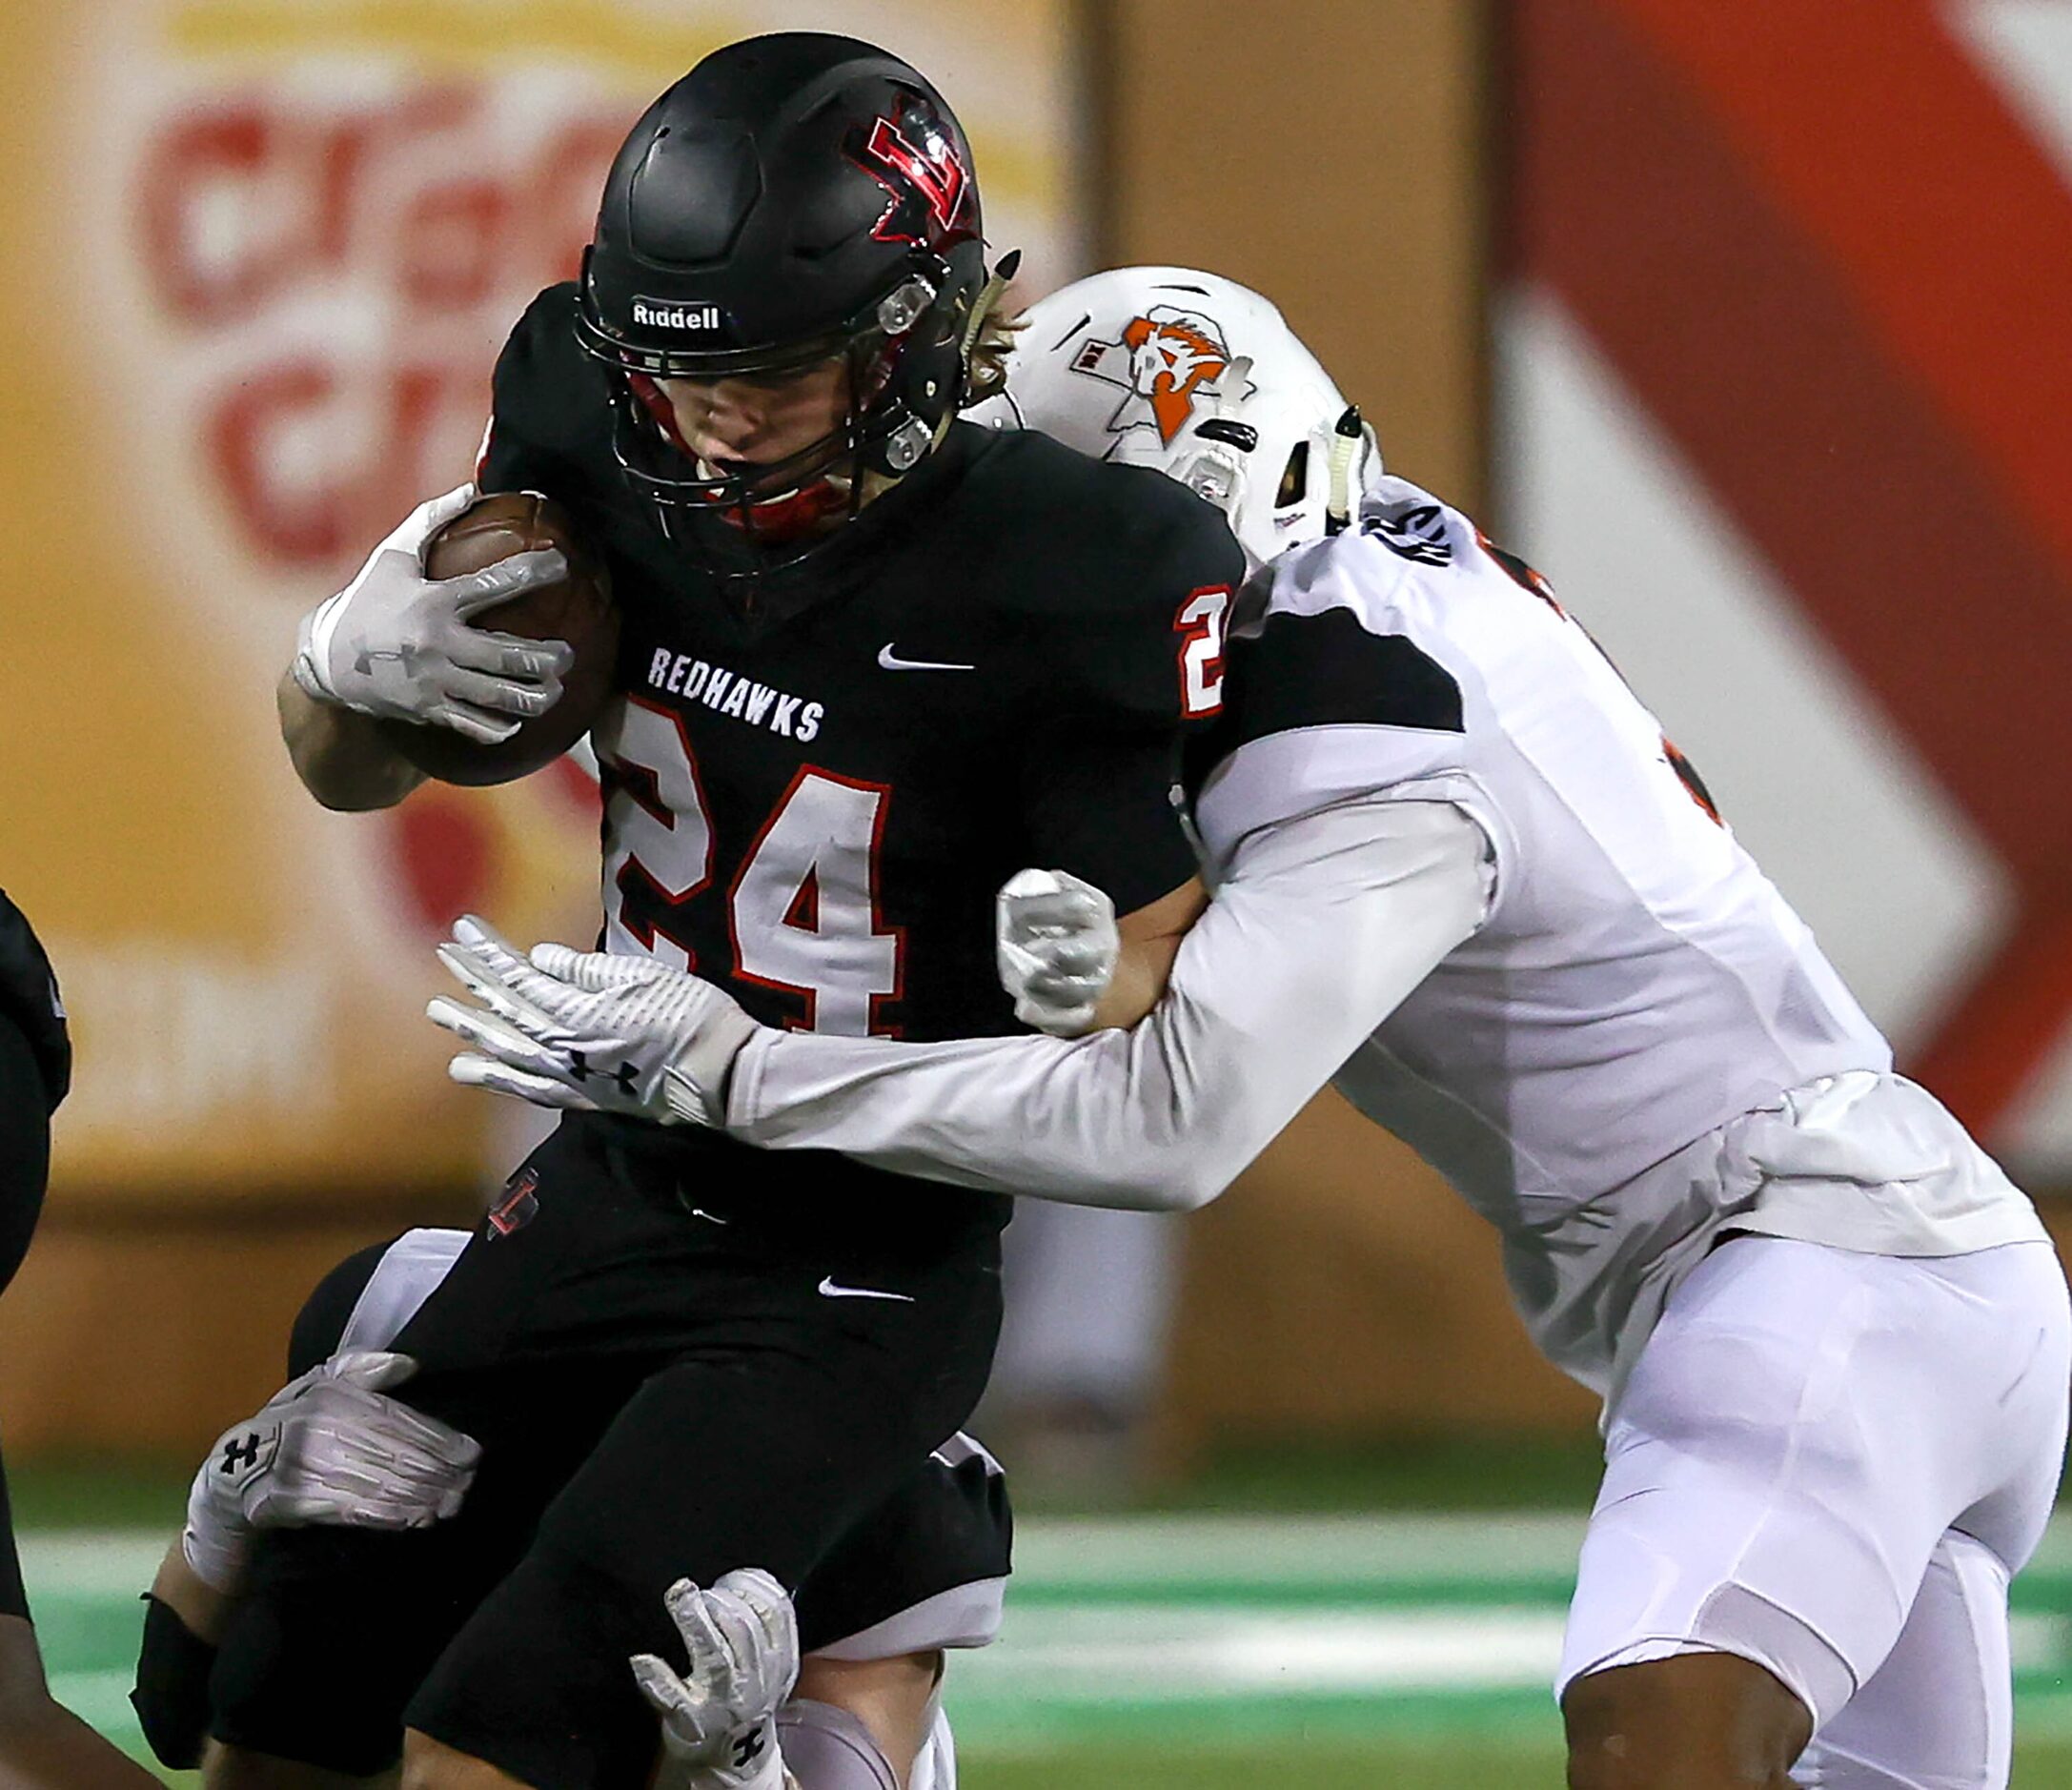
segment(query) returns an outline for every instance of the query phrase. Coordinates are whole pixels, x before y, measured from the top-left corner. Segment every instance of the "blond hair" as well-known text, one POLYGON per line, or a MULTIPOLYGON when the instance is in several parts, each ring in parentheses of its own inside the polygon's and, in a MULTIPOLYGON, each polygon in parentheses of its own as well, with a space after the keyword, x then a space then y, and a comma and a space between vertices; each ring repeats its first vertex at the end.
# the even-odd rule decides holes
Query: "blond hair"
POLYGON ((1026 322, 1020 315, 1007 315, 1006 291, 1004 287, 990 293, 985 311, 978 322, 969 354, 969 371, 964 406, 969 407, 998 394, 1006 385, 1009 362, 1017 337, 1026 322))

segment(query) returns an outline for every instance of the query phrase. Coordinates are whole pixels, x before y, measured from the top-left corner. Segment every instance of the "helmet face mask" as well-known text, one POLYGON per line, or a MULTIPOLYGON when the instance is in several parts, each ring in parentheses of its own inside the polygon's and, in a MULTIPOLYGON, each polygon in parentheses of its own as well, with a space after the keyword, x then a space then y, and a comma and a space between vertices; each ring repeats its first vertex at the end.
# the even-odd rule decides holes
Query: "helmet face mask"
POLYGON ((876 403, 891 377, 904 344, 877 331, 863 331, 828 353, 762 361, 719 376, 675 368, 659 376, 616 365, 611 388, 613 454, 624 478, 649 501, 677 519, 721 518, 747 539, 776 544, 794 540, 809 507, 816 520, 830 520, 860 498, 877 462, 903 473, 933 444, 933 432, 903 408, 876 403), (786 383, 823 368, 837 368, 841 409, 833 429, 802 446, 766 459, 711 459, 701 458, 681 432, 669 384, 681 381, 708 386, 726 381, 786 383), (804 506, 792 501, 818 489, 836 492, 839 500, 804 506))
MULTIPOLYGON (((612 447, 620 474, 669 520, 682 524, 694 539, 700 528, 717 519, 749 541, 771 545, 788 542, 840 514, 855 485, 856 409, 853 396, 845 396, 838 427, 802 446, 765 460, 701 458, 681 436, 671 394, 650 375, 629 373, 612 383, 612 447)), ((854 373, 845 366, 841 376, 845 394, 854 393, 854 373)))
POLYGON ((616 158, 578 292, 576 333, 583 351, 609 367, 613 452, 629 484, 655 506, 666 531, 710 552, 720 571, 761 570, 806 558, 932 449, 968 387, 967 325, 986 285, 978 193, 962 131, 943 101, 913 69, 865 43, 821 33, 783 32, 733 45, 709 56, 651 107, 616 158), (822 439, 768 462, 703 462, 683 442, 658 382, 781 379, 835 359, 845 367, 846 413, 822 439))

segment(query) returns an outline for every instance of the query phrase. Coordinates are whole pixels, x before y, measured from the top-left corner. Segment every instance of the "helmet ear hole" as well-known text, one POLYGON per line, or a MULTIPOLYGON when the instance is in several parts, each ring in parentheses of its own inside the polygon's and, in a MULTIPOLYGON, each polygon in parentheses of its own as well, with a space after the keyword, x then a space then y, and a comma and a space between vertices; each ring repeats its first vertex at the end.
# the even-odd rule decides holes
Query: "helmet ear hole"
POLYGON ((1275 499, 1275 508, 1285 508, 1302 501, 1306 494, 1308 481, 1309 441, 1303 438, 1293 445, 1282 473, 1275 499))

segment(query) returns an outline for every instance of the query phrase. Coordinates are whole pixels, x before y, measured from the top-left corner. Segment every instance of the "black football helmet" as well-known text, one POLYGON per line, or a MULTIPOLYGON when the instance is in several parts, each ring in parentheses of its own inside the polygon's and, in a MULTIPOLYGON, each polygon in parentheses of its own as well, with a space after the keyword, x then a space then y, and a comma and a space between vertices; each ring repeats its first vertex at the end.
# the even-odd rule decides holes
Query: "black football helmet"
POLYGON ((743 547, 761 567, 800 559, 827 536, 784 540, 773 520, 846 507, 852 518, 863 500, 866 475, 898 479, 930 452, 945 418, 967 397, 974 315, 986 282, 979 194, 968 146, 951 111, 920 72, 890 53, 851 37, 786 31, 741 41, 710 54, 648 108, 615 158, 580 280, 576 326, 582 348, 613 368, 614 449, 627 478, 660 509, 665 527, 719 548, 716 558, 739 565, 743 547), (778 463, 708 465, 684 448, 659 380, 782 376, 837 357, 846 364, 849 399, 845 419, 831 435, 778 463))

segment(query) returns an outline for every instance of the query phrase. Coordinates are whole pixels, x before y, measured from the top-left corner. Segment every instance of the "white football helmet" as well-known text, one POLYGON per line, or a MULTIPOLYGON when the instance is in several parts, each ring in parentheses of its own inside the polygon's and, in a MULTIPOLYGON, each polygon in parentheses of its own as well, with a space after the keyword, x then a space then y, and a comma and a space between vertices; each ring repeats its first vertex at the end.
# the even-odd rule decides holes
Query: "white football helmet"
POLYGON ((1378 442, 1315 358, 1266 297, 1219 275, 1183 268, 1148 266, 1110 270, 1072 282, 1024 312, 1005 392, 971 410, 970 418, 994 426, 1034 428, 1096 458, 1156 467, 1224 510, 1253 571, 1290 546, 1334 532, 1383 475, 1378 442))

